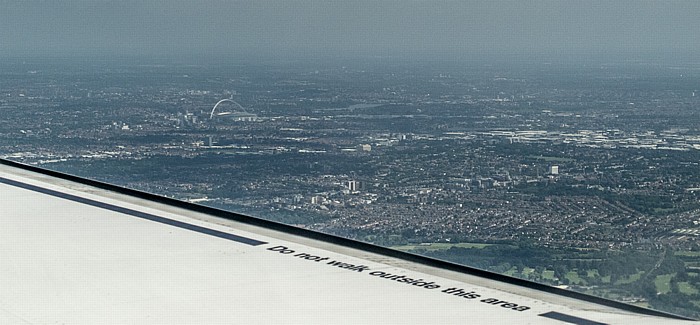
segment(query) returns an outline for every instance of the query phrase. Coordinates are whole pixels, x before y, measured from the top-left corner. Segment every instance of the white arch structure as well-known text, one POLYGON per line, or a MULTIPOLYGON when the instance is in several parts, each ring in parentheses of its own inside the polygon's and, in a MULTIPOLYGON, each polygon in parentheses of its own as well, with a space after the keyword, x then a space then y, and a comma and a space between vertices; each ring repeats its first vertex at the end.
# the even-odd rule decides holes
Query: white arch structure
POLYGON ((222 99, 215 104, 210 114, 210 119, 212 119, 214 115, 215 111, 218 106, 224 102, 229 102, 233 104, 239 109, 244 112, 248 112, 240 104, 235 101, 231 99, 222 99))

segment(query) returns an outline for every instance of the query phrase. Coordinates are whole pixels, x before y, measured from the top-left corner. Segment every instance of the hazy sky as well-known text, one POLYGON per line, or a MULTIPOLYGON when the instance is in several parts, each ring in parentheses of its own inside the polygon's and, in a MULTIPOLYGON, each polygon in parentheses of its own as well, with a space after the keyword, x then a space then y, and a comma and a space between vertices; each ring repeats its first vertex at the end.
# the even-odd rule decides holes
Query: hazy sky
POLYGON ((0 56, 11 56, 174 55, 247 55, 309 57, 394 56, 409 58, 476 58, 501 55, 513 57, 584 57, 607 56, 618 58, 682 55, 688 57, 700 53, 700 0, 679 1, 608 0, 596 1, 496 1, 434 1, 270 0, 231 1, 221 0, 155 0, 151 1, 117 0, 0 0, 0 56))

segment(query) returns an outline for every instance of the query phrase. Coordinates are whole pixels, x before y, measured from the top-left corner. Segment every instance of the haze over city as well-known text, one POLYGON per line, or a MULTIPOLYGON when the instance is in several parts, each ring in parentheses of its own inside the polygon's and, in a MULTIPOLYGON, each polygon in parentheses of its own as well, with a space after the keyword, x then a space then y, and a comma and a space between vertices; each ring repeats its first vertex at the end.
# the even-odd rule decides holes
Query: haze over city
POLYGON ((497 58, 562 60, 605 59, 629 60, 655 58, 674 60, 691 56, 699 50, 698 33, 700 25, 700 2, 694 1, 361 1, 314 1, 310 0, 234 1, 203 0, 199 1, 93 1, 79 0, 57 1, 31 1, 3 0, 0 4, 0 56, 81 56, 223 56, 231 59, 252 58, 307 58, 388 57, 406 59, 452 60, 497 58))

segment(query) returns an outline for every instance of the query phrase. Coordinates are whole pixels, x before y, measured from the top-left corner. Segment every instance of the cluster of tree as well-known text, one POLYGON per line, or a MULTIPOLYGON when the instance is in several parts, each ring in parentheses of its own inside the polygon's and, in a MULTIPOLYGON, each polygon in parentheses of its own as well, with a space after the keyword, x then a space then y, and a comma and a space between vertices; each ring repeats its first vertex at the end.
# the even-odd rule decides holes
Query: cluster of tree
POLYGON ((580 251, 573 249, 560 249, 536 247, 529 243, 506 245, 494 245, 481 248, 466 248, 454 247, 444 250, 429 250, 415 249, 415 253, 423 254, 500 273, 504 273, 515 269, 515 275, 536 281, 554 285, 563 284, 576 284, 596 287, 599 294, 609 294, 614 291, 615 296, 640 297, 648 301, 653 308, 693 317, 700 317, 700 308, 691 302, 700 299, 700 294, 682 293, 679 288, 680 284, 696 287, 700 284, 700 276, 688 274, 684 261, 670 249, 647 251, 626 250, 622 251, 605 250, 597 251, 580 251), (670 281, 670 292, 660 294, 655 283, 657 276, 672 274, 670 281), (575 272, 584 283, 570 283, 571 272, 575 272), (553 271, 553 277, 544 276, 545 270, 553 271), (535 270, 524 276, 525 268, 530 268, 535 270))

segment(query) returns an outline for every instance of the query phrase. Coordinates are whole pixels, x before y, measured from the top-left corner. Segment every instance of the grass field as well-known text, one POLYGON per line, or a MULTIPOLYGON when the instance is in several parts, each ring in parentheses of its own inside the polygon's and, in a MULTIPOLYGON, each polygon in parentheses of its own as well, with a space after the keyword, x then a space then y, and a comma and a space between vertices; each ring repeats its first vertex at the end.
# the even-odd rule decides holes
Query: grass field
POLYGON ((676 274, 664 274, 656 277, 654 281, 657 291, 658 292, 662 293, 666 293, 670 292, 670 282, 671 278, 676 274))
POLYGON ((679 282, 678 285, 679 291, 682 293, 689 295, 697 294, 699 292, 697 288, 696 288, 688 282, 679 282))
POLYGON ((700 251, 676 251, 675 253, 674 251, 674 255, 679 256, 685 256, 700 257, 700 251))
POLYGON ((641 277, 644 273, 644 271, 641 271, 637 273, 629 276, 625 276, 621 277, 616 281, 615 281, 614 285, 618 285, 632 283, 640 279, 641 277))
POLYGON ((552 270, 544 270, 542 274, 542 278, 548 280, 554 280, 554 271, 552 270))
POLYGON ((568 279, 570 284, 583 285, 587 285, 587 284, 586 280, 581 278, 578 273, 574 271, 571 271, 567 273, 565 277, 568 279))

